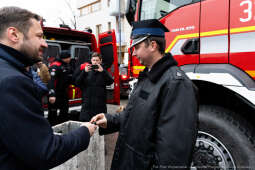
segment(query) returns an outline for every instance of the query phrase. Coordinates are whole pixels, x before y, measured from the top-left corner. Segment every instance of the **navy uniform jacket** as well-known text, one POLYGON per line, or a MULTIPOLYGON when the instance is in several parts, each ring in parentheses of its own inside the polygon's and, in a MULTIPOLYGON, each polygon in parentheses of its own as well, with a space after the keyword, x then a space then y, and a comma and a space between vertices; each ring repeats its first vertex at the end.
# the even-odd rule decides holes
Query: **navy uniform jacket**
POLYGON ((88 147, 90 136, 88 129, 84 127, 79 128, 63 136, 54 135, 51 127, 47 120, 44 118, 43 111, 41 107, 41 99, 36 87, 37 85, 33 82, 32 75, 27 72, 24 68, 27 63, 22 54, 11 48, 0 44, 0 113, 0 170, 44 170, 52 168, 64 162, 88 147))
POLYGON ((187 169, 191 162, 192 151, 196 140, 198 115, 198 104, 196 96, 196 91, 192 82, 187 77, 184 72, 179 69, 176 65, 177 63, 168 52, 164 57, 154 64, 150 72, 146 69, 139 74, 138 82, 133 91, 125 110, 122 112, 114 115, 106 114, 107 124, 107 129, 100 128, 100 134, 106 134, 119 131, 119 136, 116 145, 115 151, 112 162, 111 170, 130 170, 155 169, 159 170, 174 169, 187 169))

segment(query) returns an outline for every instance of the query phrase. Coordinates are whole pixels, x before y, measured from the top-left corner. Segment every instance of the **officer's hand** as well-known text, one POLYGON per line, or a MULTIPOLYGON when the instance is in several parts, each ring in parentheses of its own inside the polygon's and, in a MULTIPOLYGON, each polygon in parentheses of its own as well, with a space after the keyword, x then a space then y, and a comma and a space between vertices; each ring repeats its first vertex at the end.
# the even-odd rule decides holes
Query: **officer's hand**
POLYGON ((87 72, 91 71, 91 64, 87 64, 85 68, 84 67, 85 72, 87 72))
POLYGON ((49 102, 52 104, 54 104, 56 100, 56 97, 49 97, 49 102))
POLYGON ((83 126, 84 126, 88 128, 90 135, 91 136, 92 136, 97 128, 97 125, 95 125, 89 122, 85 122, 80 125, 83 126))
POLYGON ((97 71, 102 72, 103 71, 103 67, 99 64, 98 63, 98 67, 97 71))
POLYGON ((98 114, 91 119, 90 122, 90 123, 94 123, 100 127, 103 128, 107 128, 107 120, 104 113, 99 113, 101 114, 98 114))

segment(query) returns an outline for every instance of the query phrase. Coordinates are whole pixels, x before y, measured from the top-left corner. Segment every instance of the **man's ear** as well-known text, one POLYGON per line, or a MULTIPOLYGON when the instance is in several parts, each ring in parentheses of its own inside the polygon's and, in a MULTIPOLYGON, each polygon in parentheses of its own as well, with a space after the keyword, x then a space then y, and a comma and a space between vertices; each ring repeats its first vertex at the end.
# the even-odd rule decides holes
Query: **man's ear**
POLYGON ((16 43, 20 40, 21 36, 21 33, 17 28, 13 27, 9 27, 7 30, 7 36, 10 41, 14 43, 16 43))
POLYGON ((150 48, 154 51, 158 49, 158 43, 157 45, 156 41, 151 41, 151 43, 150 41, 151 45, 152 48, 150 48))

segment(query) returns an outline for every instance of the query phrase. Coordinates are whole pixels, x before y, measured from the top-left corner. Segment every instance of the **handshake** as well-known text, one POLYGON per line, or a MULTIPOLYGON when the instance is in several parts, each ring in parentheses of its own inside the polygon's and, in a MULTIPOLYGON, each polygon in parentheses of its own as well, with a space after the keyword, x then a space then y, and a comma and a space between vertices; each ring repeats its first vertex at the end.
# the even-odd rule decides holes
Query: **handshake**
POLYGON ((99 114, 98 114, 91 119, 90 122, 85 122, 80 125, 83 126, 84 126, 88 128, 90 135, 91 136, 92 136, 97 128, 97 127, 106 128, 107 128, 107 120, 104 114, 105 113, 101 113, 99 114))

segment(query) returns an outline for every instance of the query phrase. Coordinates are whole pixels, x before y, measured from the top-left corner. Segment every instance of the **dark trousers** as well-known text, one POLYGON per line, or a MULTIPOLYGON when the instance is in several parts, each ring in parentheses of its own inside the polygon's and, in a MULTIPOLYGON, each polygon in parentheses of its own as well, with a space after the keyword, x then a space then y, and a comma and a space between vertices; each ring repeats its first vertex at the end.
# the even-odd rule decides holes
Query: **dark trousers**
POLYGON ((54 104, 48 103, 48 119, 49 121, 52 126, 66 121, 68 120, 68 112, 69 108, 68 97, 66 96, 57 96, 56 98, 56 102, 54 104), (57 113, 58 109, 60 110, 59 115, 58 117, 57 113))

